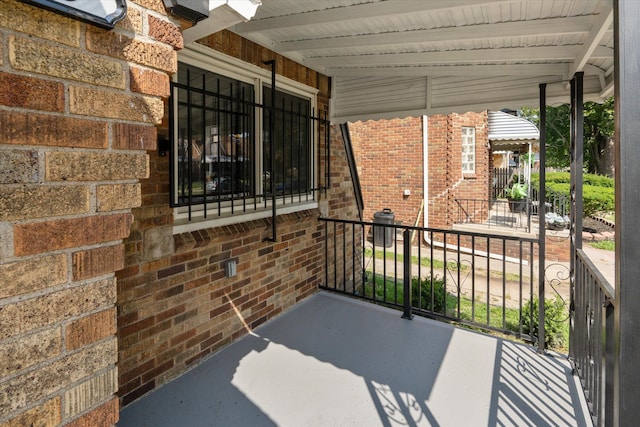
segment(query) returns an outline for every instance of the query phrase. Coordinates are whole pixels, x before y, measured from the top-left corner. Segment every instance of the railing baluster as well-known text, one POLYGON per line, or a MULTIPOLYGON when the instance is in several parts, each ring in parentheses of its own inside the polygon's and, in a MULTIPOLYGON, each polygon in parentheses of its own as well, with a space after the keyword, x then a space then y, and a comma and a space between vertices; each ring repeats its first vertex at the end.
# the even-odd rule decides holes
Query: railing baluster
POLYGON ((471 276, 472 282, 471 284, 472 288, 471 293, 472 321, 475 322, 475 303, 476 303, 475 299, 476 295, 475 288, 475 257, 476 259, 475 250, 476 252, 475 243, 475 236, 471 236, 471 245, 472 249, 471 258, 471 276))
POLYGON ((404 263, 403 261, 404 269, 403 286, 404 312, 402 318, 409 319, 413 318, 412 312, 411 295, 411 253, 410 230, 406 229, 403 233, 403 249, 404 263))
MULTIPOLYGON (((486 267, 487 271, 486 280, 486 308, 487 306, 486 315, 486 325, 490 325, 490 281, 491 272, 490 263, 490 258, 488 255, 486 258, 486 267)), ((490 237, 487 237, 487 253, 490 253, 490 237)))
MULTIPOLYGON (((321 288, 356 296, 362 299, 397 308, 406 313, 416 314, 443 319, 454 320, 461 323, 523 337, 523 320, 527 315, 534 324, 532 313, 522 313, 526 306, 525 299, 524 263, 529 263, 529 297, 533 298, 533 268, 535 239, 512 236, 504 236, 357 221, 320 218, 325 222, 325 283, 321 288), (511 257, 508 261, 521 260, 516 270, 519 274, 517 294, 507 295, 507 256, 511 257), (402 231, 402 245, 395 239, 389 246, 377 247, 378 239, 388 243, 389 235, 384 238, 374 231, 372 227, 383 227, 384 235, 391 229, 402 231), (510 301, 519 309, 519 323, 512 325, 507 323, 510 301), (423 268, 423 237, 429 246, 430 263, 426 272, 423 268), (415 232, 419 233, 417 257, 412 257, 412 237, 415 232), (482 282, 478 282, 478 274, 485 275, 485 300, 478 299, 478 292, 483 292, 482 282), (502 277, 501 281, 492 278, 492 268, 497 268, 502 277), (503 293, 498 302, 492 301, 492 293, 503 293), (470 274, 470 293, 463 289, 470 274), (478 264, 480 256, 485 258, 486 272, 482 264, 478 264), (361 263, 361 277, 358 277, 357 263, 361 263), (372 251, 370 258, 364 255, 370 247, 372 251), (434 265, 435 257, 443 263, 434 265), (487 316, 478 315, 484 309, 487 316), (457 250, 454 255, 449 250, 457 250), (388 253, 393 250, 393 257, 388 253)), ((535 340, 534 336, 524 337, 535 340)))

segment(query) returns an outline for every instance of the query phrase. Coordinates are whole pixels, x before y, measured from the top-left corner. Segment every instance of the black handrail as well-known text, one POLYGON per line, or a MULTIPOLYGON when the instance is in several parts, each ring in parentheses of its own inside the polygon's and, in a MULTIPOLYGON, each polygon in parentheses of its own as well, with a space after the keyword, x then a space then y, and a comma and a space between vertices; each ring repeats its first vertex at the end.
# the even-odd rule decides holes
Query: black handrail
POLYGON ((540 324, 533 309, 537 281, 533 275, 534 255, 537 251, 538 239, 513 236, 500 236, 487 233, 437 229, 351 220, 319 218, 324 223, 325 259, 324 279, 321 288, 401 310, 406 319, 414 314, 472 326, 516 336, 532 342, 537 340, 536 325, 540 324), (413 231, 417 231, 420 238, 412 240, 413 231), (376 227, 376 232, 368 234, 370 227, 376 227))

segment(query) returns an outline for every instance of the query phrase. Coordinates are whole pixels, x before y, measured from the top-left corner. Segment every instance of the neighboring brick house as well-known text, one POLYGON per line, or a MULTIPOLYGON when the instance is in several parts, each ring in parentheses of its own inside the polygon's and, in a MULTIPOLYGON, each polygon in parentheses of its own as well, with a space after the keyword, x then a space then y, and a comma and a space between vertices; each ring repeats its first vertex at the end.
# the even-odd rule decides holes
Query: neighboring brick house
MULTIPOLYGON (((196 52, 183 50, 181 25, 189 26, 168 15, 162 0, 127 0, 127 16, 109 31, 14 0, 0 1, 0 256, 0 425, 97 426, 117 423, 119 407, 171 380, 211 353, 314 293, 321 279, 324 230, 317 218, 322 214, 354 219, 359 217, 341 134, 323 121, 329 107, 329 78, 224 30, 204 39, 196 52), (251 146, 262 153, 230 149, 228 161, 239 167, 254 161, 248 178, 240 177, 243 190, 229 189, 195 201, 194 194, 210 185, 181 169, 178 140, 158 151, 157 140, 164 141, 187 118, 169 115, 170 81, 177 72, 177 84, 184 84, 182 70, 235 85, 238 80, 268 100, 269 83, 257 87, 257 79, 267 83, 271 67, 262 61, 275 61, 278 85, 284 90, 275 94, 311 107, 318 133, 312 145, 300 148, 260 145, 251 146), (287 205, 276 208, 275 228, 268 192, 287 205), (272 153, 278 168, 258 179, 259 166, 265 172, 272 153), (244 215, 237 213, 254 201, 254 212, 244 215), (201 219, 205 198, 212 215, 201 219), (308 159, 303 163, 286 163, 293 157, 308 159), (206 65, 207 72, 198 71, 195 64, 206 65), (183 179, 192 180, 185 194, 183 179)), ((212 145, 215 127, 216 138, 248 141, 240 128, 256 118, 246 111, 234 109, 226 131, 220 121, 206 129, 212 145)), ((224 177, 210 169, 207 178, 222 186, 224 177)), ((284 116, 284 133, 295 128, 294 121, 284 116)), ((193 151, 189 155, 204 162, 214 161, 193 151)), ((184 100, 177 95, 175 106, 179 112, 184 100)), ((202 128, 191 121, 192 135, 202 128)), ((228 110, 217 106, 218 118, 228 110)), ((297 128, 301 139, 309 137, 297 128)))
POLYGON ((453 225, 457 214, 456 198, 488 200, 490 192, 491 164, 486 112, 478 113, 469 112, 464 114, 456 114, 351 123, 349 127, 365 203, 364 220, 371 220, 376 212, 388 207, 394 212, 395 220, 407 225, 427 225, 433 228, 449 229, 453 225))
MULTIPOLYGON (((525 150, 530 142, 537 139, 537 129, 531 124, 521 127, 519 118, 504 119, 505 113, 490 112, 495 116, 502 116, 503 123, 496 124, 492 138, 506 138, 496 143, 491 138, 489 112, 455 114, 350 123, 349 130, 364 201, 363 220, 374 221, 374 214, 387 208, 393 211, 396 222, 439 229, 454 229, 459 217, 457 200, 490 201, 493 197, 493 170, 496 157, 492 155, 492 150, 525 150), (507 131, 498 132, 498 126, 507 131), (474 165, 469 164, 471 159, 475 160, 474 165), (465 143, 473 149, 463 147, 465 143)), ((563 236, 551 235, 546 242, 546 259, 552 261, 569 261, 569 240, 563 236)), ((477 232, 487 232, 487 228, 477 228, 477 232)))

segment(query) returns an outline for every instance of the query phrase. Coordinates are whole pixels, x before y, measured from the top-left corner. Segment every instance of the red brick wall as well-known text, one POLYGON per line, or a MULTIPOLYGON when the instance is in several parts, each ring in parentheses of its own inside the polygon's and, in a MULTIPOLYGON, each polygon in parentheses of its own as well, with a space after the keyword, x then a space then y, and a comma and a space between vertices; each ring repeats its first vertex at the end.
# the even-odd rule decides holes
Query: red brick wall
POLYGON ((0 426, 28 426, 32 425, 109 426, 118 421, 117 377, 116 296, 115 271, 125 267, 123 239, 129 235, 133 220, 131 209, 141 205, 140 179, 149 177, 147 150, 156 149, 156 126, 163 116, 169 77, 177 68, 175 49, 181 48, 182 38, 178 28, 167 16, 162 0, 127 1, 128 14, 111 32, 14 0, 1 0, 0 5, 0 217, 0 407, 0 426), (163 26, 162 34, 154 29, 163 26))
POLYGON ((488 135, 487 116, 486 112, 478 113, 469 112, 464 114, 455 114, 431 116, 428 120, 428 138, 429 168, 428 172, 429 192, 428 208, 429 214, 429 227, 447 229, 451 228, 458 213, 458 206, 455 199, 471 199, 488 200, 490 190, 489 186, 490 178, 490 151, 488 147, 488 135), (476 162, 474 174, 462 174, 462 126, 474 127, 476 131, 476 162))
MULTIPOLYGON (((253 221, 172 235, 173 214, 169 204, 169 159, 150 152, 150 178, 142 181, 142 207, 135 209, 131 235, 125 242, 125 266, 118 274, 118 318, 120 397, 125 405, 174 378, 223 346, 279 314, 315 292, 320 281, 324 279, 324 225, 317 220, 321 214, 357 220, 357 211, 343 144, 338 129, 333 129, 331 141, 331 187, 321 193, 320 208, 277 217, 277 242, 264 241, 271 235, 271 219, 253 221), (159 236, 169 239, 163 254, 149 257, 149 241, 159 236), (224 265, 229 259, 237 262, 237 276, 225 277, 224 265)), ((205 39, 204 43, 215 49, 260 66, 263 60, 276 58, 278 70, 287 76, 319 90, 319 110, 327 111, 329 98, 329 83, 328 78, 224 30, 205 39)), ((319 147, 319 169, 322 173, 327 160, 324 156, 324 147, 319 147)), ((162 125, 159 132, 167 134, 162 125)))
POLYGON ((349 127, 365 205, 363 219, 371 222, 375 213, 389 207, 395 213, 395 220, 407 225, 415 225, 423 198, 423 138, 422 118, 407 117, 403 119, 384 120, 350 123, 349 127), (410 196, 404 196, 404 190, 410 190, 410 196))
MULTIPOLYGON (((360 122, 349 124, 365 205, 364 220, 371 221, 375 212, 389 207, 394 211, 395 219, 406 225, 415 225, 423 198, 423 131, 422 118, 405 118, 401 119, 360 122), (411 191, 409 196, 404 195, 404 189, 411 191)), ((470 113, 463 114, 437 115, 428 118, 428 137, 429 227, 450 229, 457 214, 456 198, 488 200, 490 176, 487 119, 486 113, 470 113), (473 174, 463 176, 461 163, 462 155, 462 126, 470 126, 476 128, 476 170, 473 174)))

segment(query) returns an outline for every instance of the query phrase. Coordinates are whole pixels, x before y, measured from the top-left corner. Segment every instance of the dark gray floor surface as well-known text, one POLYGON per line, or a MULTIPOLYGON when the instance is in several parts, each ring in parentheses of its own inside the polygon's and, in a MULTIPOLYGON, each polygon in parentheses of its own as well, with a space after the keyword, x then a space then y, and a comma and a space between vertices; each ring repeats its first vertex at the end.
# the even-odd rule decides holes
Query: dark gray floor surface
POLYGON ((417 317, 410 321, 401 319, 399 312, 321 292, 226 348, 190 371, 123 409, 118 427, 165 426, 407 426, 591 426, 586 414, 584 399, 565 357, 558 355, 538 355, 534 348, 417 317))

